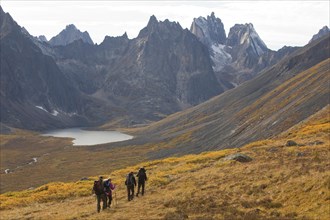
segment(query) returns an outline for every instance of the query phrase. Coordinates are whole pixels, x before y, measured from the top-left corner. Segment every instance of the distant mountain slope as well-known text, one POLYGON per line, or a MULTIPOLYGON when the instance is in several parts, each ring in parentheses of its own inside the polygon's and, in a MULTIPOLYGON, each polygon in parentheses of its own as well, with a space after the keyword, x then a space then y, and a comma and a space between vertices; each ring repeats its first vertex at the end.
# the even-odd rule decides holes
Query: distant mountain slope
POLYGON ((51 56, 45 55, 40 48, 36 45, 31 37, 6 13, 0 8, 0 19, 1 69, 0 104, 1 102, 1 123, 11 126, 19 128, 40 129, 73 126, 85 126, 108 119, 111 113, 104 113, 100 114, 105 108, 115 109, 103 104, 103 107, 98 107, 101 103, 97 100, 92 99, 81 93, 65 75, 61 71, 51 56))
POLYGON ((166 119, 153 124, 141 132, 151 136, 160 137, 168 141, 186 136, 184 143, 176 142, 177 146, 170 147, 165 151, 155 152, 154 155, 170 155, 176 153, 199 152, 211 149, 217 149, 237 147, 252 141, 268 138, 278 134, 305 119, 328 104, 330 95, 329 88, 329 35, 298 50, 288 58, 282 61, 257 77, 200 105, 182 112, 172 115, 166 119))

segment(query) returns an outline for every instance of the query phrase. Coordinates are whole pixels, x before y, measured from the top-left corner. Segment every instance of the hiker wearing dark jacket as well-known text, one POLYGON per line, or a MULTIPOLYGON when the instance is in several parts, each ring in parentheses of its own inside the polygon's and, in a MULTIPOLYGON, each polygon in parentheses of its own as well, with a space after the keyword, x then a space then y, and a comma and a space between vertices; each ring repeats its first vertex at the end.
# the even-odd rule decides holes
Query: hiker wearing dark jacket
POLYGON ((136 195, 138 198, 138 194, 139 196, 141 185, 142 187, 142 193, 141 191, 142 196, 144 195, 145 185, 145 181, 147 181, 147 176, 146 171, 144 167, 140 168, 140 169, 137 175, 138 179, 138 190, 136 195))
POLYGON ((115 185, 112 183, 110 177, 108 180, 104 181, 104 186, 105 192, 107 196, 108 204, 107 203, 108 208, 110 208, 112 200, 112 190, 116 189, 115 188, 115 185))
POLYGON ((125 184, 127 187, 128 201, 129 201, 133 200, 134 196, 134 189, 136 185, 136 182, 133 172, 131 172, 127 175, 126 179, 125 184))
POLYGON ((94 181, 93 192, 94 193, 95 193, 97 200, 97 212, 100 212, 101 207, 100 204, 102 200, 102 210, 105 210, 107 207, 107 198, 105 193, 104 186, 103 178, 104 177, 100 176, 98 181, 94 181))

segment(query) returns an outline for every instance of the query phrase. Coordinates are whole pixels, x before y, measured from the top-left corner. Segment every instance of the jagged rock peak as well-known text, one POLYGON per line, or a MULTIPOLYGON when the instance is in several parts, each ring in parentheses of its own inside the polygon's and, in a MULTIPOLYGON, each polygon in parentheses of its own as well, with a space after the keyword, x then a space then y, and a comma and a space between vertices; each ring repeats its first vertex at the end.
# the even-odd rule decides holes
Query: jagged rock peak
POLYGON ((266 45, 261 39, 255 30, 253 26, 253 24, 249 23, 247 24, 236 24, 230 29, 227 40, 227 45, 233 47, 241 45, 252 46, 254 49, 255 53, 259 56, 269 49, 267 47, 266 45))
POLYGON ((226 40, 226 34, 224 28, 224 26, 220 18, 216 18, 214 12, 212 12, 210 16, 207 16, 207 18, 202 17, 194 18, 190 30, 193 34, 197 36, 197 38, 205 44, 207 45, 211 45, 215 43, 218 44, 225 44, 226 40))
POLYGON ((128 36, 126 31, 122 36, 124 38, 128 39, 128 36))
POLYGON ((313 36, 311 40, 308 42, 310 43, 330 33, 330 28, 329 30, 328 26, 325 26, 321 29, 320 29, 318 33, 314 35, 313 36))
POLYGON ((176 35, 175 34, 175 32, 183 30, 181 26, 178 22, 173 22, 166 19, 163 21, 158 21, 156 17, 153 15, 152 15, 149 20, 147 26, 140 31, 138 37, 145 37, 153 33, 158 32, 158 33, 166 35, 165 38, 172 34, 176 35))
POLYGON ((78 30, 74 24, 71 24, 67 25, 65 29, 68 30, 78 30))
POLYGON ((68 25, 67 25, 65 29, 61 31, 58 35, 50 39, 49 43, 54 46, 62 45, 66 45, 72 43, 73 41, 81 39, 83 42, 91 44, 94 44, 87 31, 83 32, 76 28, 76 26, 72 24, 68 25))
POLYGON ((104 39, 104 41, 106 41, 112 39, 128 39, 128 36, 126 32, 122 35, 120 36, 110 36, 106 35, 104 39))
POLYGON ((100 46, 111 47, 117 47, 122 45, 126 45, 129 41, 129 39, 126 32, 123 35, 114 37, 112 36, 105 36, 105 37, 101 44, 100 45, 100 46))
POLYGON ((147 27, 151 27, 158 24, 158 21, 156 17, 154 16, 156 15, 152 15, 149 19, 147 26, 147 27))

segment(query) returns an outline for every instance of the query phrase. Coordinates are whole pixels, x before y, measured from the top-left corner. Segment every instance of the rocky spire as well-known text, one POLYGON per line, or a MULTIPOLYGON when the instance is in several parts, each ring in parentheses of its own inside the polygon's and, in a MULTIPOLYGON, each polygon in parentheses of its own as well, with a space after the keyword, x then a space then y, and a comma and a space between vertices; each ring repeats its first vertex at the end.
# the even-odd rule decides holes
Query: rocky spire
POLYGON ((152 15, 149 20, 147 26, 148 27, 152 27, 158 24, 158 21, 156 17, 154 16, 156 15, 152 15))
POLYGON ((194 18, 193 22, 191 26, 190 30, 193 34, 197 36, 197 38, 205 44, 207 45, 211 45, 215 43, 220 44, 225 44, 226 40, 226 36, 223 23, 222 22, 220 18, 216 18, 214 12, 212 12, 210 16, 207 16, 207 18, 202 17, 194 18))
POLYGON ((262 55, 264 52, 268 50, 267 46, 265 44, 261 39, 255 30, 252 24, 250 23, 248 24, 237 24, 233 26, 230 30, 227 40, 227 46, 229 46, 233 47, 241 45, 245 45, 246 48, 249 47, 253 48, 254 53, 258 56, 262 55))

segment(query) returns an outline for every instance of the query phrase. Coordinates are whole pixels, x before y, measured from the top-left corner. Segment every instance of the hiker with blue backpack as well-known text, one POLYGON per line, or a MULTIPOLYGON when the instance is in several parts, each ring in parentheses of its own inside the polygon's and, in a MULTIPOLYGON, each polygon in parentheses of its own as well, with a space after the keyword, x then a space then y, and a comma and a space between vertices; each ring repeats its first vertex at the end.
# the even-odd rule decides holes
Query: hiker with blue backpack
POLYGON ((105 194, 106 192, 108 202, 107 203, 108 208, 110 208, 113 197, 112 199, 112 192, 115 188, 115 185, 111 182, 111 178, 110 178, 108 179, 105 181, 104 180, 104 184, 105 194))
POLYGON ((107 207, 107 198, 104 187, 103 177, 101 176, 100 175, 99 180, 94 181, 93 190, 92 188, 93 193, 95 193, 97 200, 97 212, 100 212, 101 206, 100 204, 102 200, 102 210, 105 210, 107 207))
POLYGON ((136 185, 136 182, 133 172, 130 172, 126 177, 126 179, 125 184, 127 188, 128 200, 129 201, 133 200, 134 196, 134 189, 136 185))

